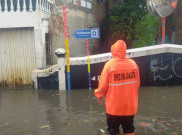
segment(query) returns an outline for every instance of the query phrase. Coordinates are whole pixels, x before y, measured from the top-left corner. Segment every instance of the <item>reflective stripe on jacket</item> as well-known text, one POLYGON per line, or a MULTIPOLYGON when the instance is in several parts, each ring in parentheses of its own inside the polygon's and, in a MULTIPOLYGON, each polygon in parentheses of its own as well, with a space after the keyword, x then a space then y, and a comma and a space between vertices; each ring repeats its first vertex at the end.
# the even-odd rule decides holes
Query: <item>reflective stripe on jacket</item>
POLYGON ((111 50, 112 56, 113 54, 113 59, 112 59, 106 63, 104 67, 100 77, 98 89, 95 90, 95 96, 99 98, 100 97, 105 96, 106 111, 108 114, 115 115, 123 116, 130 115, 135 115, 137 111, 138 105, 138 90, 140 83, 139 70, 137 65, 134 61, 130 59, 125 57, 126 55, 126 46, 124 42, 125 41, 119 40, 112 46, 111 50))

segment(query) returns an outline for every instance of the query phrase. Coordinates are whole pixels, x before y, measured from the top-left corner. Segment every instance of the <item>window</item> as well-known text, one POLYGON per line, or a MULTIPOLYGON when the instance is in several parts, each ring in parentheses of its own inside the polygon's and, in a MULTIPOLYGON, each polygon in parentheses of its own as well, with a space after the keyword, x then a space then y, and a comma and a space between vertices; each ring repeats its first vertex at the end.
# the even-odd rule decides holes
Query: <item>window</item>
POLYGON ((97 0, 98 3, 100 3, 104 2, 104 0, 97 0))
POLYGON ((73 4, 78 5, 82 7, 89 8, 87 9, 92 9, 92 0, 73 0, 73 4))

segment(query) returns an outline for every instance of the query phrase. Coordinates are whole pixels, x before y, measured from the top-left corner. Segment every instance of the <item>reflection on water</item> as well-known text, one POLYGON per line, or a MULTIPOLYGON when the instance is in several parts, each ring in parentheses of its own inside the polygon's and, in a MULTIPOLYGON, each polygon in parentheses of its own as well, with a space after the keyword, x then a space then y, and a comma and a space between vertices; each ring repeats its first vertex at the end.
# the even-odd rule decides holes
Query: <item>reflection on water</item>
MULTIPOLYGON (((86 135, 102 135, 107 134, 107 127, 105 119, 105 109, 104 105, 98 104, 95 97, 93 95, 93 90, 91 94, 88 90, 73 90, 69 92, 67 91, 45 90, 35 90, 30 87, 17 87, 15 88, 0 88, 0 135, 86 135)), ((139 108, 138 113, 135 118, 136 135, 182 135, 182 107, 181 103, 182 95, 182 87, 144 87, 140 88, 139 95, 139 108)))
POLYGON ((140 95, 139 100, 139 107, 138 114, 135 121, 136 121, 137 133, 141 134, 156 135, 181 135, 182 133, 182 103, 181 105, 182 97, 182 87, 155 87, 151 88, 145 87, 147 88, 141 88, 139 95, 140 95))

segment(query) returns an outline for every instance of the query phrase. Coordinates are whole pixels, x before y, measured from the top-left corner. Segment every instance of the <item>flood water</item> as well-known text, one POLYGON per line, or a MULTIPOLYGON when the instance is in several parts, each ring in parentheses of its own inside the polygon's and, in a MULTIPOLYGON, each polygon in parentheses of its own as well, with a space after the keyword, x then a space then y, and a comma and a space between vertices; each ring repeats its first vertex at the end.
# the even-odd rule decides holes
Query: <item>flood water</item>
MULTIPOLYGON (((107 131, 107 127, 105 119, 105 108, 104 104, 97 103, 96 99, 93 95, 93 90, 91 93, 91 97, 88 89, 77 90, 73 90, 70 92, 66 91, 46 90, 41 90, 37 91, 28 86, 29 87, 22 87, 0 88, 0 135, 104 135, 108 134, 107 131)), ((182 87, 178 86, 179 87, 144 87, 140 88, 139 93, 139 105, 138 112, 135 118, 135 135, 182 135, 182 87)))

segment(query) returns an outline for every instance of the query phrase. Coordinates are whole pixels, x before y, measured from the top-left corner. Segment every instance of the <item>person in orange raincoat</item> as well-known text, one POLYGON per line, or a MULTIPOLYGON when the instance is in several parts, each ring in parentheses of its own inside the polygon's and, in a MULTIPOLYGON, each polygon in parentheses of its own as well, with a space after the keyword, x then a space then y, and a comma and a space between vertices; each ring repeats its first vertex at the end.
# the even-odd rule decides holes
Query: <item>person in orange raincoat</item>
POLYGON ((140 82, 139 69, 137 65, 132 59, 126 58, 126 45, 124 41, 120 40, 119 40, 111 47, 111 51, 113 58, 106 63, 104 67, 100 77, 98 89, 96 89, 94 93, 98 100, 98 101, 102 101, 102 97, 104 96, 105 98, 106 114, 108 129, 107 129, 110 135, 116 135, 120 133, 119 130, 119 126, 121 125, 123 129, 124 134, 127 135, 134 135, 134 130, 135 130, 133 122, 134 116, 137 112, 138 104, 138 91, 140 84, 140 82))

